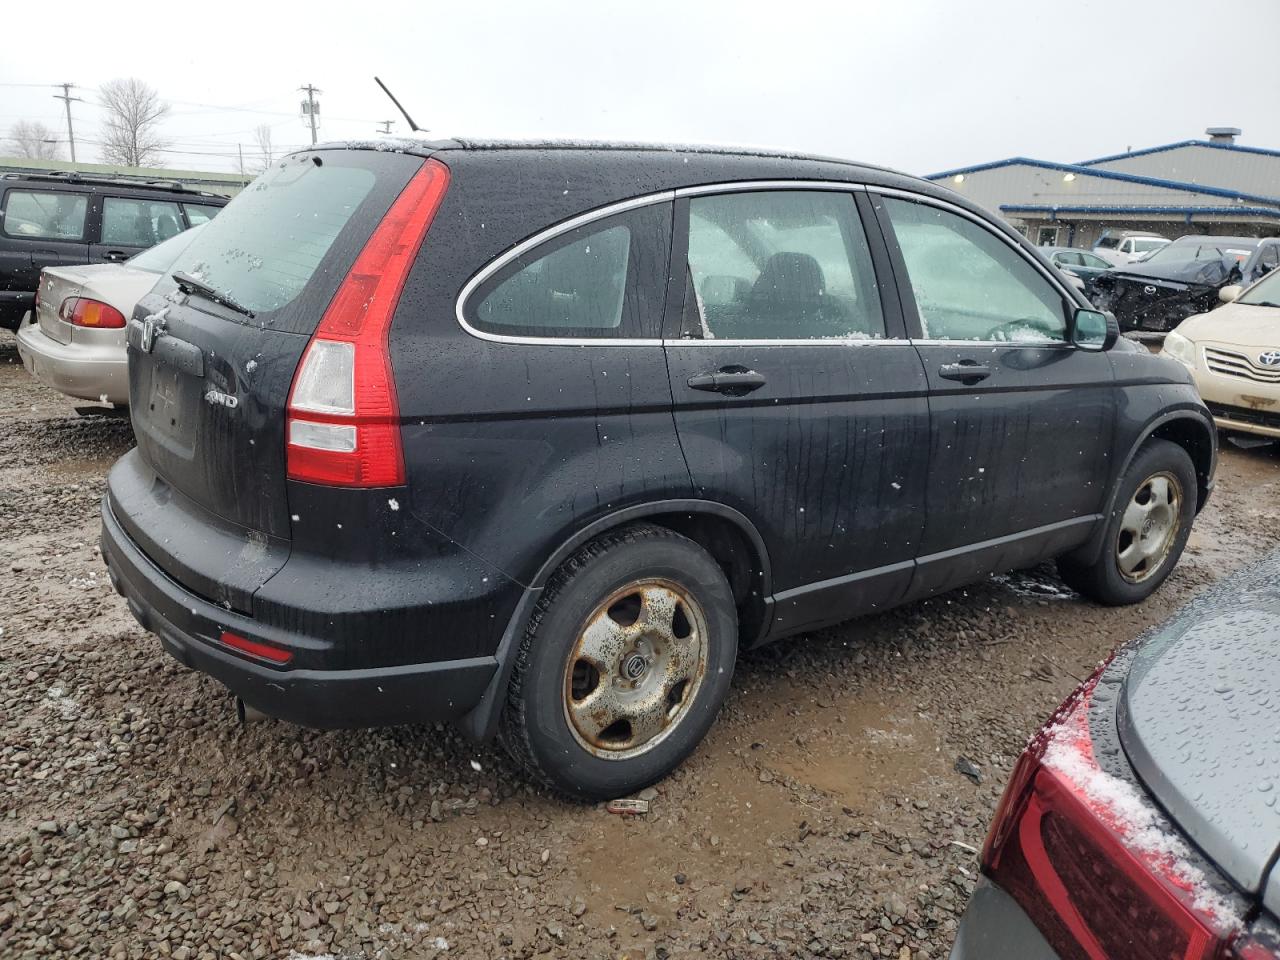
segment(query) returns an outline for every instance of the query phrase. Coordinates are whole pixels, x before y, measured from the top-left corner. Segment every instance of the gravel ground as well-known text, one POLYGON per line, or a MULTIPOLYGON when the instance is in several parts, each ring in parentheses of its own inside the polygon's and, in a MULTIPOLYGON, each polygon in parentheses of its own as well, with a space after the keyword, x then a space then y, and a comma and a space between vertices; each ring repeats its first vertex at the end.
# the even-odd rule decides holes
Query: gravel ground
POLYGON ((684 767, 651 793, 651 813, 629 820, 532 789, 497 747, 472 745, 443 727, 320 733, 269 721, 239 727, 230 696, 211 680, 182 668, 133 622, 108 584, 97 550, 97 510, 107 468, 133 442, 127 419, 77 415, 71 404, 27 378, 8 334, 0 336, 0 406, 10 418, 0 445, 0 881, 0 955, 152 958, 599 957, 945 957, 977 870, 976 854, 1004 780, 1025 738, 1099 659, 1204 587, 1273 547, 1280 518, 1280 452, 1224 449, 1217 495, 1198 523, 1183 563, 1160 593, 1139 607, 1111 611, 1083 603, 1044 569, 1008 577, 745 655, 728 706, 706 743, 684 767), (961 756, 977 767, 980 783, 956 772, 961 756))

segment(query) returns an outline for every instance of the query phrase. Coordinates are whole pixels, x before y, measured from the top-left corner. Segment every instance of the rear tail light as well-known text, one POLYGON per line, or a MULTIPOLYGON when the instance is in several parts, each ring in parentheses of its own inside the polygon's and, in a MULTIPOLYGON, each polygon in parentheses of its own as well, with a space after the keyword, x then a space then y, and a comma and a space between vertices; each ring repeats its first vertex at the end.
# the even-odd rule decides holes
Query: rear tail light
POLYGON ((63 300, 57 313, 61 319, 76 326, 98 329, 120 329, 125 327, 126 319, 120 311, 109 304, 90 298, 73 297, 63 300))
POLYGON ((252 640, 237 634, 225 630, 220 633, 219 639, 222 644, 238 651, 278 665, 284 665, 290 663, 293 658, 293 653, 286 649, 258 641, 252 640))
POLYGON ((405 187, 373 233, 330 303, 295 372, 287 409, 286 454, 289 478, 324 485, 355 487, 397 486, 405 481, 398 406, 388 347, 388 330, 409 270, 448 186, 448 167, 429 158, 405 187))
POLYGON ((1080 687, 1022 753, 1001 802, 983 851, 984 872, 1017 901, 1063 960, 1223 960, 1237 955, 1231 943, 1241 924, 1236 906, 1210 888, 1187 857, 1190 852, 1164 822, 1160 813, 1129 783, 1104 772, 1095 759, 1089 725, 1089 708, 1101 670, 1080 687))

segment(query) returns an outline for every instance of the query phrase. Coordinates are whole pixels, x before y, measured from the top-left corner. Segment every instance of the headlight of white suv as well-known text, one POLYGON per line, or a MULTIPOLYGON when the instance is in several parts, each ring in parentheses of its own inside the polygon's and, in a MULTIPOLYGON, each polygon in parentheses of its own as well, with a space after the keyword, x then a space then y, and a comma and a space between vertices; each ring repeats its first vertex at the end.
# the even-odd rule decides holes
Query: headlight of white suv
POLYGON ((1195 363, 1195 343, 1177 332, 1171 332, 1166 335, 1161 353, 1180 362, 1189 367, 1193 367, 1195 363))

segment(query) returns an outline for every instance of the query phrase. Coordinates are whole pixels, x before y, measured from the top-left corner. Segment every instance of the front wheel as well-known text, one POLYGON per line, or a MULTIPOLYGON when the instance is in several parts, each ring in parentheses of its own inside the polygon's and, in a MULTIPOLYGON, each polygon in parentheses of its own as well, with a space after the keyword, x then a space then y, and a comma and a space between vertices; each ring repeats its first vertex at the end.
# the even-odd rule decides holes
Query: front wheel
POLYGON ((1058 559, 1059 572, 1066 583, 1085 596, 1107 606, 1138 603, 1150 596, 1169 575, 1181 556, 1191 529, 1196 507, 1197 485, 1194 467, 1186 450, 1167 440, 1153 439, 1144 444, 1123 477, 1113 514, 1108 520, 1103 549, 1095 561, 1086 565, 1067 557, 1058 559))
POLYGON ((664 777, 690 754, 711 726, 728 691, 737 652, 737 617, 730 586, 715 560, 696 543, 665 528, 639 524, 590 542, 556 572, 535 610, 519 650, 501 726, 502 739, 509 752, 540 781, 566 793, 593 800, 623 796, 664 777))

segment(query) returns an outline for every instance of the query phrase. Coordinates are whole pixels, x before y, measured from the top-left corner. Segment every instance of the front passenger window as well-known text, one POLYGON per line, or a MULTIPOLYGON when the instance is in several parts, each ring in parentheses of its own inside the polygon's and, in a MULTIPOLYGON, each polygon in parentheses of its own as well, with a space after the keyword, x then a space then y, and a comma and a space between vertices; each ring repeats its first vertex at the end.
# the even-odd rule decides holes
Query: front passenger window
POLYGON ((905 262, 925 339, 946 340, 1014 342, 1063 342, 1066 338, 1066 308, 1061 294, 1026 258, 988 230, 969 219, 931 205, 894 198, 883 200, 905 262))
POLYGON ((691 288, 686 314, 687 333, 704 339, 801 340, 884 338, 885 327, 869 249, 851 194, 839 191, 778 190, 697 197, 690 202, 688 259, 691 288))

